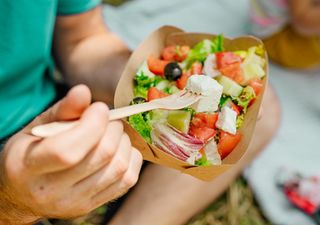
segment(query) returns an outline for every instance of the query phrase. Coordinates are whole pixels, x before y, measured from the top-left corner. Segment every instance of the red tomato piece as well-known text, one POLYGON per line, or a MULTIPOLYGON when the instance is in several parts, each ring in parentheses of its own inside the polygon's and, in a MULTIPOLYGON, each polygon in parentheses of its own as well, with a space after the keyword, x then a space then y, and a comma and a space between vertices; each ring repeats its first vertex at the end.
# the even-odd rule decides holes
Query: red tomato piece
POLYGON ((199 139, 203 141, 203 142, 207 142, 210 139, 215 136, 216 132, 214 129, 206 127, 192 127, 191 125, 189 132, 190 134, 199 139))
POLYGON ((263 83, 261 79, 257 78, 253 79, 251 79, 248 84, 250 86, 253 88, 256 95, 256 96, 260 96, 259 95, 261 92, 263 87, 263 83))
POLYGON ((162 52, 162 58, 167 61, 174 61, 174 60, 176 53, 176 46, 172 45, 172 46, 165 47, 162 52))
POLYGON ((241 63, 241 61, 242 61, 240 56, 235 54, 236 53, 230 52, 220 52, 216 53, 217 68, 220 69, 225 67, 231 64, 237 63, 241 63))
POLYGON ((187 71, 183 72, 182 76, 176 81, 176 85, 179 89, 183 90, 181 89, 184 89, 187 84, 188 79, 191 75, 190 69, 189 71, 187 71))
POLYGON ((189 53, 190 49, 190 47, 186 45, 182 45, 184 46, 178 46, 177 50, 176 51, 175 60, 179 62, 180 62, 184 61, 187 57, 189 53))
POLYGON ((203 113, 197 113, 196 115, 195 113, 193 120, 195 119, 196 120, 200 119, 202 123, 200 126, 202 125, 202 126, 214 129, 216 128, 216 125, 215 125, 218 119, 218 113, 211 114, 203 113))
POLYGON ((223 131, 221 131, 219 136, 218 151, 222 159, 223 159, 230 154, 240 141, 241 139, 241 134, 238 132, 234 135, 228 133, 223 131))
POLYGON ((198 62, 194 62, 191 67, 191 74, 194 75, 192 74, 197 74, 199 75, 203 74, 202 71, 202 63, 198 62))
POLYGON ((190 47, 185 45, 181 46, 177 45, 170 45, 172 46, 165 47, 162 52, 162 57, 164 60, 171 61, 176 61, 181 62, 186 59, 190 50, 190 47))
POLYGON ((150 71, 157 75, 164 76, 164 70, 165 66, 170 62, 168 61, 162 60, 152 56, 150 56, 147 61, 148 67, 150 71))
POLYGON ((162 98, 167 96, 169 95, 161 91, 154 87, 152 87, 148 90, 147 97, 147 101, 151 101, 155 99, 162 98))
POLYGON ((220 69, 220 72, 224 75, 230 78, 240 84, 242 84, 244 80, 244 76, 241 68, 241 64, 242 63, 239 62, 235 63, 225 66, 220 69))

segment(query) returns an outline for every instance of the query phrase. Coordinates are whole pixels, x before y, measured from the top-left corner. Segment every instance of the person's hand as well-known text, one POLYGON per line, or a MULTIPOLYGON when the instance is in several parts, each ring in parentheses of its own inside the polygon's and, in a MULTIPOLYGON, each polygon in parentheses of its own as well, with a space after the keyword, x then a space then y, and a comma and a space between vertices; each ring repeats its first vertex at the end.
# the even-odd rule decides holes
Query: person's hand
MULTIPOLYGON (((81 85, 72 89, 65 98, 37 118, 25 128, 10 139, 6 145, 1 156, 0 169, 0 191, 1 205, 0 210, 6 213, 8 224, 13 221, 31 222, 42 217, 57 218, 67 218, 79 216, 87 213, 102 204, 118 197, 123 194, 137 182, 138 176, 142 163, 142 155, 131 144, 129 137, 123 130, 123 126, 120 121, 108 122, 108 109, 106 105, 98 102, 90 105, 91 97, 90 91, 85 86, 81 85), (31 128, 37 125, 54 121, 76 119, 80 117, 80 124, 74 128, 52 137, 43 139, 30 135, 31 128)), ((0 223, 2 218, 0 214, 0 223)))

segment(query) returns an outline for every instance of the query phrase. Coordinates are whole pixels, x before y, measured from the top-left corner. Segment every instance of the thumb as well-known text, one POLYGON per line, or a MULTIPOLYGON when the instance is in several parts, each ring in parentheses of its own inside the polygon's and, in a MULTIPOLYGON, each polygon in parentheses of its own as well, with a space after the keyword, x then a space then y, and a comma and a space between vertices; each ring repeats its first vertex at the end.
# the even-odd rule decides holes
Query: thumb
POLYGON ((78 119, 89 105, 90 105, 91 101, 91 93, 88 87, 84 85, 77 85, 70 90, 65 97, 58 102, 53 106, 40 115, 31 123, 31 127, 50 122, 56 121, 71 120, 78 119))

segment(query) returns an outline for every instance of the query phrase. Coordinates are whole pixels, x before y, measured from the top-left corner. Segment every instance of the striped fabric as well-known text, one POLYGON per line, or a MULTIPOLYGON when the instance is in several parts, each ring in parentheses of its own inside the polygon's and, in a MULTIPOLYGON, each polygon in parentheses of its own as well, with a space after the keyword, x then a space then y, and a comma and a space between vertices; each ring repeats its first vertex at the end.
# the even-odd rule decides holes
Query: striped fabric
POLYGON ((250 14, 251 28, 251 32, 255 35, 261 38, 266 38, 279 31, 288 23, 289 19, 288 5, 286 0, 251 0, 250 14))

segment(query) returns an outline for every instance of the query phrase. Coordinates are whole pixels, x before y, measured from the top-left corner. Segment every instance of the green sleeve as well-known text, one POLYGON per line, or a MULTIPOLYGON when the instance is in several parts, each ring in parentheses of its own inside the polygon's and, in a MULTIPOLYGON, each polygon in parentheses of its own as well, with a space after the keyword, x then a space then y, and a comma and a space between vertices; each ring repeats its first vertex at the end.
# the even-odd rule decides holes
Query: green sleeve
POLYGON ((76 14, 84 12, 89 10, 99 5, 101 1, 102 0, 58 0, 58 6, 57 11, 58 15, 65 15, 76 14))

